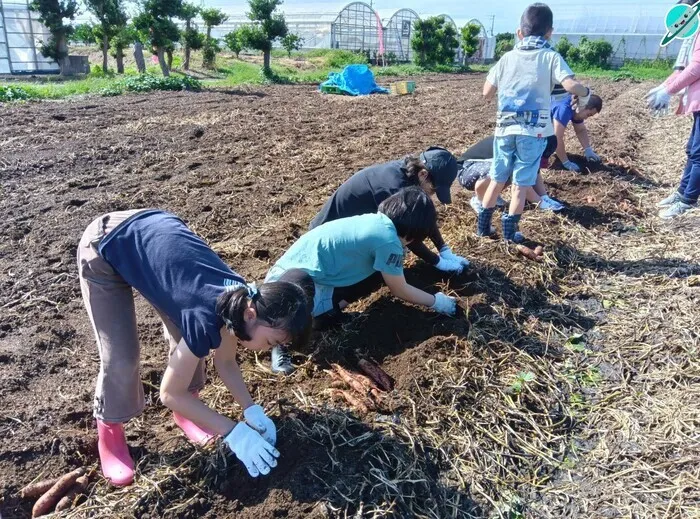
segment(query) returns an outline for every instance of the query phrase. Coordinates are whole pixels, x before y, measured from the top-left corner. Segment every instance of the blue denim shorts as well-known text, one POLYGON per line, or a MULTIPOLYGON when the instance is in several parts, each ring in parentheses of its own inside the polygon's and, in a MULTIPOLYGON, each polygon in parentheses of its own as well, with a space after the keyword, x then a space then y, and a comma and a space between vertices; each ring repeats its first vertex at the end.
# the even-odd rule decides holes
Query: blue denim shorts
POLYGON ((512 174, 513 184, 519 186, 534 186, 536 181, 542 155, 546 146, 547 138, 518 135, 495 137, 493 146, 494 156, 490 172, 490 177, 497 182, 506 183, 512 174))

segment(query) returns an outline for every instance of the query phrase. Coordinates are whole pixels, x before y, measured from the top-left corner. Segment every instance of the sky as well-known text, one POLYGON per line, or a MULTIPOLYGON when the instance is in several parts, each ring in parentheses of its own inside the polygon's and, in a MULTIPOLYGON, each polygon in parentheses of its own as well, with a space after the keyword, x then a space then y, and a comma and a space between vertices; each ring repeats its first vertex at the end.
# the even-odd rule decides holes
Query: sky
MULTIPOLYGON (((479 19, 489 31, 493 25, 494 33, 512 31, 517 27, 520 15, 526 6, 536 0, 495 0, 490 1, 468 0, 433 0, 429 2, 422 0, 371 0, 372 5, 382 18, 389 18, 392 13, 401 8, 411 8, 421 15, 448 14, 461 26, 473 17, 479 19)), ((628 16, 632 17, 642 15, 657 17, 662 20, 666 12, 676 2, 667 0, 545 0, 554 12, 555 28, 557 19, 562 19, 592 16, 628 16)), ((282 10, 289 13, 337 13, 350 1, 296 0, 285 0, 282 6, 282 10)), ((202 0, 203 5, 217 7, 230 14, 244 14, 247 8, 247 2, 239 0, 202 0)))

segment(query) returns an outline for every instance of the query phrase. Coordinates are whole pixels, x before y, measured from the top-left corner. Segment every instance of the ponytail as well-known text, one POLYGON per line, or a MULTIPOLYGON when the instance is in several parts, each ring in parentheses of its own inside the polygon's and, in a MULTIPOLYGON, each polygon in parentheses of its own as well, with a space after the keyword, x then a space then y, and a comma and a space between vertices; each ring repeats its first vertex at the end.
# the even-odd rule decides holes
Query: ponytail
POLYGON ((223 321, 227 329, 243 341, 252 340, 245 327, 244 312, 252 301, 252 307, 256 310, 257 320, 269 327, 287 331, 292 345, 296 347, 304 345, 308 340, 311 329, 311 317, 309 301, 306 293, 301 287, 294 283, 282 281, 277 281, 262 284, 259 288, 251 288, 243 286, 235 290, 222 293, 217 300, 216 313, 223 321))

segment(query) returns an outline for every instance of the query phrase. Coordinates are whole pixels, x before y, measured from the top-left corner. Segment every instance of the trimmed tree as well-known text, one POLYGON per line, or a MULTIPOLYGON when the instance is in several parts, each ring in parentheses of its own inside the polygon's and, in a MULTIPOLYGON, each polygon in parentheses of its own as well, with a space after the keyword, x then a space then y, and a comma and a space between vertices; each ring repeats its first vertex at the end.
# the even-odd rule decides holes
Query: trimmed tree
POLYGON ((84 0, 88 10, 99 20, 95 32, 97 43, 102 47, 103 61, 102 69, 105 74, 108 70, 108 65, 109 45, 110 41, 122 28, 126 26, 127 17, 121 0, 84 0))
POLYGON ((203 40, 196 27, 193 27, 193 21, 199 13, 200 9, 198 6, 190 3, 184 2, 180 13, 179 18, 185 21, 185 29, 182 35, 182 42, 184 49, 184 57, 183 70, 189 70, 190 64, 191 51, 200 49, 203 44, 203 40))
POLYGON ((288 57, 291 57, 291 53, 294 51, 298 51, 302 49, 304 43, 304 39, 297 34, 289 33, 280 41, 282 46, 288 53, 288 57))
POLYGON ((123 27, 114 35, 110 41, 111 55, 116 59, 117 67, 117 73, 122 74, 124 73, 124 50, 137 41, 138 41, 138 34, 133 25, 128 25, 123 27))
POLYGON ((215 63, 216 53, 220 50, 217 41, 211 38, 211 31, 213 27, 223 24, 224 22, 228 20, 228 16, 220 10, 215 8, 206 8, 200 10, 200 15, 206 28, 206 40, 203 52, 203 66, 207 68, 213 68, 215 63))
POLYGON ((479 48, 479 36, 481 32, 481 25, 474 23, 470 23, 461 28, 461 48, 463 52, 465 65, 469 59, 474 55, 479 48))
POLYGON ((239 53, 243 50, 243 45, 242 43, 240 29, 235 29, 235 30, 226 34, 223 39, 227 46, 235 55, 236 59, 240 58, 239 57, 239 53))
POLYGON ((77 0, 34 0, 29 4, 30 9, 39 13, 39 20, 48 30, 50 34, 48 41, 44 42, 42 40, 41 52, 44 56, 54 60, 58 63, 63 75, 65 68, 65 59, 68 54, 67 42, 73 30, 73 26, 64 24, 65 19, 72 21, 77 13, 77 0))
POLYGON ((428 18, 424 20, 416 20, 414 23, 414 33, 411 40, 411 46, 414 51, 415 55, 414 59, 418 65, 425 67, 433 67, 437 65, 453 65, 455 57, 455 51, 459 45, 455 28, 451 23, 447 23, 443 16, 437 16, 428 18))
POLYGON ((496 45, 494 59, 498 60, 507 52, 514 49, 515 41, 515 33, 500 33, 496 35, 496 45))
POLYGON ((240 32, 243 47, 258 50, 263 52, 263 72, 268 76, 271 72, 270 63, 271 51, 273 42, 286 36, 288 32, 288 28, 284 17, 282 13, 276 12, 278 6, 282 4, 282 0, 249 0, 250 11, 247 15, 249 19, 254 23, 241 27, 240 32))
POLYGON ((141 11, 133 20, 134 25, 139 32, 141 39, 148 42, 157 56, 163 75, 168 78, 170 71, 165 59, 165 53, 167 49, 172 47, 180 38, 180 31, 172 19, 179 16, 182 8, 182 0, 142 0, 141 11))
POLYGON ((95 37, 94 32, 95 26, 90 23, 83 23, 75 26, 69 39, 70 42, 75 43, 79 43, 85 45, 90 45, 95 43, 95 37))

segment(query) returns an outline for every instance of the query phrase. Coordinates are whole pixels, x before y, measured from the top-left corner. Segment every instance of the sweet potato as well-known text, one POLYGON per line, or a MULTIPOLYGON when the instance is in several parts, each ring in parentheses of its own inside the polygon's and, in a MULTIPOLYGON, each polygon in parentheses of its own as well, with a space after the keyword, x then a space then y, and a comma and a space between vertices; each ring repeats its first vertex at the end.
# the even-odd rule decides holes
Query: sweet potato
POLYGON ((371 389, 371 385, 369 386, 365 385, 362 380, 358 379, 356 375, 346 370, 337 364, 333 364, 332 366, 341 378, 348 386, 356 391, 363 396, 367 394, 371 389))
POLYGON ((42 480, 28 485, 21 489, 20 496, 24 499, 33 498, 37 498, 46 492, 57 482, 59 478, 51 478, 53 479, 42 480))
POLYGON ((379 387, 381 389, 385 391, 391 391, 393 387, 393 382, 390 376, 377 365, 365 359, 360 359, 358 363, 360 370, 372 379, 379 387))
POLYGON ((60 500, 56 506, 55 511, 58 512, 70 509, 76 497, 84 492, 87 488, 89 481, 88 476, 84 475, 77 479, 74 485, 64 497, 60 500))
POLYGON ((538 245, 534 250, 535 254, 539 257, 541 257, 543 254, 544 249, 543 248, 541 245, 538 245))
POLYGON ((35 504, 32 510, 32 517, 38 517, 50 513, 58 502, 73 486, 78 478, 84 475, 86 471, 84 468, 79 468, 59 478, 57 482, 46 492, 41 496, 35 504))
POLYGON ((368 413, 370 409, 374 409, 374 405, 370 402, 365 399, 358 397, 347 391, 343 390, 336 390, 332 390, 333 396, 339 396, 344 399, 347 403, 361 413, 364 414, 368 413))
POLYGON ((541 261, 541 257, 536 254, 532 249, 523 245, 518 244, 515 249, 521 254, 527 258, 533 261, 541 261))

